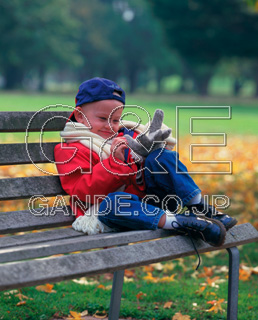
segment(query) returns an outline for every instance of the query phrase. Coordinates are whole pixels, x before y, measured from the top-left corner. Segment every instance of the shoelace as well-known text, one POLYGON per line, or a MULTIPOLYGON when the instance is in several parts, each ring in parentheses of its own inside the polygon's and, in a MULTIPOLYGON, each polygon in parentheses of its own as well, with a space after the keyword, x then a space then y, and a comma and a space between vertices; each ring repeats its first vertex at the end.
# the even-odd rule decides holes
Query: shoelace
MULTIPOLYGON (((198 263, 196 269, 197 271, 201 263, 201 259, 198 251, 194 243, 192 236, 186 231, 184 232, 182 232, 182 234, 187 235, 190 239, 194 249, 198 257, 198 263)), ((186 228, 180 224, 180 223, 176 221, 172 221, 172 223, 171 225, 175 230, 180 232, 182 230, 178 230, 173 224, 176 223, 177 225, 178 226, 185 230, 187 230, 187 228, 186 228)))

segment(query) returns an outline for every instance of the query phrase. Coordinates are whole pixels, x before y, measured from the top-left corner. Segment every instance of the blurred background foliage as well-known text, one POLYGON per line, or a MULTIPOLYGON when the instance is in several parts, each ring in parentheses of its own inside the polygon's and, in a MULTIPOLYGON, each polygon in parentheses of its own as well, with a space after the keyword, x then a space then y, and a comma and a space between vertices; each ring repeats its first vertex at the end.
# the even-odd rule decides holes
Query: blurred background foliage
POLYGON ((252 0, 147 0, 44 0, 14 0, 10 1, 0 0, 0 88, 9 90, 22 89, 37 91, 74 91, 82 81, 95 76, 110 78, 121 83, 130 93, 137 92, 162 93, 166 92, 189 93, 204 95, 220 94, 235 95, 244 95, 258 97, 258 60, 257 56, 258 42, 258 1, 252 0))

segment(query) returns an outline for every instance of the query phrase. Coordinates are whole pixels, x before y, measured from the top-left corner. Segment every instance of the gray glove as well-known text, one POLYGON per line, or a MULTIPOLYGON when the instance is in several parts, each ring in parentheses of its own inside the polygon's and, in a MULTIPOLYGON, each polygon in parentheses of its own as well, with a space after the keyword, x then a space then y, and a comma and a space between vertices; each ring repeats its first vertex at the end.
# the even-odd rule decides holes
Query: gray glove
POLYGON ((153 151, 160 148, 164 148, 163 147, 165 143, 164 140, 169 137, 171 133, 171 129, 161 130, 162 122, 163 124, 164 112, 158 108, 155 112, 149 128, 148 132, 140 135, 135 139, 128 135, 125 135, 126 140, 127 138, 128 145, 134 152, 141 156, 146 157, 153 151))

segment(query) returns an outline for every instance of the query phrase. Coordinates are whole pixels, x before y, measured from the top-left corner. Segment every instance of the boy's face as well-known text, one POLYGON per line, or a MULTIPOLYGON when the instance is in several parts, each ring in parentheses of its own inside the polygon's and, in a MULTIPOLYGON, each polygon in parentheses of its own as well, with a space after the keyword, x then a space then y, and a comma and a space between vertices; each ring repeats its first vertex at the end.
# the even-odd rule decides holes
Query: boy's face
POLYGON ((75 117, 78 123, 82 123, 86 126, 91 127, 90 131, 100 136, 105 139, 109 138, 117 132, 119 128, 119 121, 122 114, 123 109, 120 101, 114 99, 112 100, 103 100, 85 104, 81 107, 77 107, 75 110, 75 117))

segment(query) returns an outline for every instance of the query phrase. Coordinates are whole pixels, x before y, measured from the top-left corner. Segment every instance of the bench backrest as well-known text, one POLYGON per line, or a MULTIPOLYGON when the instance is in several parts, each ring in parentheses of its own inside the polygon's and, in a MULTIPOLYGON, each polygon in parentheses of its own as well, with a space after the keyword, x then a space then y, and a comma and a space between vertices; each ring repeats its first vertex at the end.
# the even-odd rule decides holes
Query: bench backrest
MULTIPOLYGON (((54 161, 54 147, 60 140, 56 142, 30 143, 25 143, 25 137, 34 132, 48 132, 61 131, 64 127, 65 123, 71 112, 0 112, 0 133, 20 132, 24 133, 24 143, 14 143, 10 144, 4 143, 0 144, 0 166, 9 165, 11 166, 23 164, 40 163, 50 163, 54 161)), ((69 205, 62 211, 53 209, 49 217, 50 210, 37 209, 41 216, 35 216, 28 210, 5 212, 0 213, 0 233, 8 233, 63 226, 70 225, 74 219, 69 205)), ((29 199, 36 195, 41 195, 45 197, 49 197, 66 194, 62 188, 58 176, 50 175, 39 175, 40 176, 0 179, 0 201, 6 200, 29 199)))

